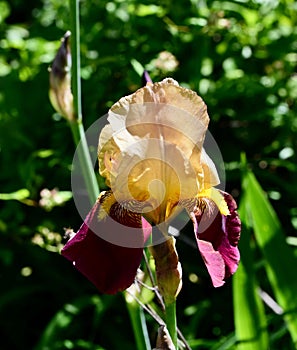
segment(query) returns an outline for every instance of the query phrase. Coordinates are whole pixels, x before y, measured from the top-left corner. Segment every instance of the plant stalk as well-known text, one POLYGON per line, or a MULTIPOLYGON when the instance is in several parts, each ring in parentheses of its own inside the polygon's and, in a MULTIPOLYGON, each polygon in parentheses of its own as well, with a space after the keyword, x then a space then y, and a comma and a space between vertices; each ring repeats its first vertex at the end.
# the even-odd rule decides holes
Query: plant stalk
POLYGON ((150 350, 151 348, 146 322, 143 310, 139 305, 130 295, 126 294, 125 299, 131 322, 134 333, 135 341, 137 350, 150 350))
MULTIPOLYGON (((82 120, 81 90, 80 67, 80 33, 79 10, 79 0, 70 0, 71 24, 71 31, 72 35, 71 42, 72 70, 71 78, 75 118, 70 121, 70 125, 74 141, 77 147, 78 156, 87 188, 88 195, 91 203, 94 204, 99 194, 99 187, 93 168, 93 166, 89 151, 82 120)), ((144 315, 142 308, 134 301, 132 303, 126 302, 130 316, 133 329, 138 350, 150 350, 148 332, 144 315)))
POLYGON ((79 10, 79 0, 70 0, 71 26, 71 48, 72 66, 71 79, 74 109, 75 118, 69 122, 71 129, 74 141, 76 145, 80 164, 82 169, 83 176, 86 184, 87 190, 91 204, 94 204, 99 194, 99 189, 88 147, 86 136, 82 121, 81 89, 80 68, 80 33, 79 10))
POLYGON ((72 92, 74 100, 74 110, 75 116, 78 121, 82 121, 81 91, 81 86, 80 71, 81 67, 80 58, 80 28, 79 5, 79 0, 70 0, 71 27, 71 53, 72 67, 71 76, 72 92))
POLYGON ((170 335, 173 343, 176 349, 178 349, 177 334, 177 328, 176 309, 176 300, 166 303, 166 299, 165 301, 165 315, 166 325, 170 335))
POLYGON ((91 205, 93 205, 96 201, 100 192, 97 180, 95 174, 94 169, 90 155, 86 137, 83 125, 81 120, 73 119, 75 120, 69 121, 74 141, 77 148, 78 155, 79 161, 82 171, 91 205))

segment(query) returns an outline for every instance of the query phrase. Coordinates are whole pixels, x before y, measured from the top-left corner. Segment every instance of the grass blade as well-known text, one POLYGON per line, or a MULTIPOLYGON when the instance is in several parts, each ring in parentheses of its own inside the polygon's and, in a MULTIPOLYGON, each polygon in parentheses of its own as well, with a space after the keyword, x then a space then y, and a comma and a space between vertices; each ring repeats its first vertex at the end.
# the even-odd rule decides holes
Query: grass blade
POLYGON ((241 200, 239 212, 242 223, 242 229, 241 238, 239 246, 241 254, 241 261, 237 271, 233 278, 233 293, 234 315, 236 338, 238 343, 237 350, 259 350, 268 349, 268 336, 266 326, 266 318, 263 303, 258 293, 258 285, 255 274, 253 260, 253 250, 251 244, 250 233, 248 227, 248 214, 246 208, 246 195, 241 200))
POLYGON ((267 263, 265 265, 268 277, 278 303, 284 309, 284 318, 286 322, 294 344, 297 344, 297 283, 296 272, 297 260, 294 256, 293 252, 287 244, 285 238, 280 222, 275 212, 254 175, 250 170, 244 174, 243 185, 253 224, 254 231, 257 243, 261 250, 267 263))

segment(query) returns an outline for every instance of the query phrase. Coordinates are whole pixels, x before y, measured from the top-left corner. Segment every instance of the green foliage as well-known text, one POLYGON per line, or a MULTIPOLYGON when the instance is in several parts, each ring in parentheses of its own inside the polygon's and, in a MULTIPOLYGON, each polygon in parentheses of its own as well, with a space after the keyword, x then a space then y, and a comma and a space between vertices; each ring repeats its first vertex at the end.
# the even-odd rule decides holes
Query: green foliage
POLYGON ((285 241, 285 236, 283 232, 279 221, 272 207, 266 198, 259 184, 254 176, 251 172, 247 171, 243 180, 243 187, 245 192, 245 196, 242 205, 251 217, 253 227, 256 240, 265 258, 265 267, 269 281, 276 298, 284 313, 284 318, 286 322, 294 344, 296 344, 297 330, 296 316, 297 308, 295 294, 297 287, 297 282, 295 278, 295 272, 292 268, 297 262, 292 250, 285 241))
MULTIPOLYGON (((292 0, 237 0, 230 1, 182 0, 178 1, 95 0, 81 2, 82 105, 85 127, 89 126, 117 100, 141 86, 140 74, 142 67, 148 69, 154 81, 170 76, 199 93, 207 103, 211 120, 210 129, 219 146, 225 161, 227 190, 240 200, 243 223, 242 264, 234 280, 233 297, 230 280, 223 289, 213 289, 196 250, 190 227, 184 229, 188 241, 178 240, 178 249, 183 268, 183 287, 177 307, 179 326, 193 349, 249 349, 246 340, 253 339, 253 349, 264 349, 268 341, 271 349, 293 349, 297 334, 296 317, 296 279, 294 275, 296 245, 288 246, 287 242, 295 243, 297 223, 296 187, 297 163, 296 149, 297 47, 296 3, 292 0), (265 294, 259 294, 259 287, 280 305, 284 313, 278 314, 266 304, 265 294), (245 151, 251 172, 244 170, 241 183, 240 153, 245 151)), ((68 3, 61 0, 35 0, 29 1, 0 1, 0 184, 0 285, 0 349, 133 349, 134 339, 127 311, 120 296, 109 298, 96 295, 96 290, 58 254, 66 227, 78 228, 82 221, 70 196, 71 186, 70 171, 74 150, 71 132, 66 122, 54 113, 48 99, 48 69, 59 46, 59 40, 70 27, 68 3)), ((152 345, 155 340, 157 324, 146 314, 152 345)))
POLYGON ((235 323, 236 336, 238 343, 238 350, 255 350, 268 349, 268 335, 265 314, 263 301, 261 300, 259 292, 260 288, 257 280, 254 261, 255 255, 252 245, 251 233, 248 228, 249 215, 243 203, 244 203, 245 197, 243 197, 241 201, 240 210, 240 215, 242 223, 241 241, 240 242, 241 262, 233 280, 234 319, 235 323))

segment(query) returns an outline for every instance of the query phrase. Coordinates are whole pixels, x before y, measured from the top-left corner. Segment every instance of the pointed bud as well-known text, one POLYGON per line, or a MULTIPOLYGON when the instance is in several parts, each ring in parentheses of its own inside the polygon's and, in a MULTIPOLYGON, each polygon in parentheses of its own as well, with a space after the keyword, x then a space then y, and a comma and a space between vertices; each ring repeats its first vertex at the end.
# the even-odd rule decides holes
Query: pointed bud
POLYGON ((73 105, 73 96, 71 92, 71 54, 70 50, 69 39, 71 34, 70 31, 67 31, 62 39, 61 45, 54 60, 51 68, 49 69, 50 73, 50 89, 49 94, 50 100, 55 110, 65 118, 70 121, 74 119, 73 105))

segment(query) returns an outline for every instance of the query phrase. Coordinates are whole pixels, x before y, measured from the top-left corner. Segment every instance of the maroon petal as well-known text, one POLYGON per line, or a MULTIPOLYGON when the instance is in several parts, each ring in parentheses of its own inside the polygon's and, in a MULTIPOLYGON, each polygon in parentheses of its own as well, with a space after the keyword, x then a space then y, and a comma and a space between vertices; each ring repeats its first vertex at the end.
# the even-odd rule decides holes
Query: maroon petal
POLYGON ((206 266, 214 287, 219 287, 223 285, 224 284, 225 272, 225 264, 224 260, 222 256, 218 251, 214 250, 214 249, 211 243, 206 241, 197 239, 198 248, 206 266))
POLYGON ((103 293, 112 294, 126 289, 133 283, 136 273, 141 261, 143 252, 143 248, 145 241, 151 232, 151 226, 139 215, 134 215, 135 221, 130 223, 132 227, 125 226, 117 222, 108 216, 104 220, 98 221, 98 213, 101 205, 98 200, 89 213, 85 221, 75 235, 66 244, 61 252, 64 257, 73 262, 74 266, 97 287, 99 291, 103 293))
POLYGON ((224 280, 233 274, 237 269, 239 263, 240 257, 239 251, 237 247, 240 235, 241 225, 237 210, 236 212, 237 206, 235 201, 231 195, 221 191, 228 206, 230 214, 227 217, 221 214, 213 201, 206 199, 207 204, 203 212, 199 211, 192 213, 191 217, 194 225, 195 234, 199 250, 207 268, 215 288, 224 285, 224 280))

